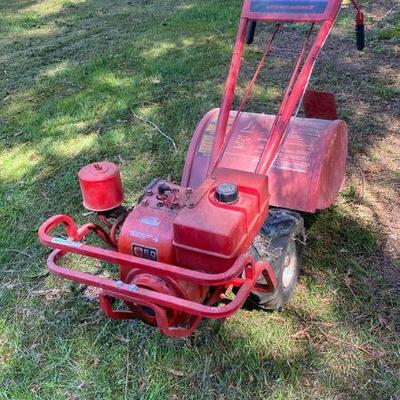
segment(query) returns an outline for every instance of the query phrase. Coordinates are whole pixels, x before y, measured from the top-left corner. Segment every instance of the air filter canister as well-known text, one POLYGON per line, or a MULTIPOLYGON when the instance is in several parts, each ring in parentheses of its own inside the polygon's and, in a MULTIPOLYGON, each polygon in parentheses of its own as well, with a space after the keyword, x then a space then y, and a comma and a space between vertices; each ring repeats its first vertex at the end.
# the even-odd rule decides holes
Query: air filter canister
POLYGON ((119 167, 112 162, 97 162, 83 167, 78 174, 83 200, 83 204, 86 209, 97 212, 102 212, 111 210, 121 205, 123 201, 123 191, 119 167))

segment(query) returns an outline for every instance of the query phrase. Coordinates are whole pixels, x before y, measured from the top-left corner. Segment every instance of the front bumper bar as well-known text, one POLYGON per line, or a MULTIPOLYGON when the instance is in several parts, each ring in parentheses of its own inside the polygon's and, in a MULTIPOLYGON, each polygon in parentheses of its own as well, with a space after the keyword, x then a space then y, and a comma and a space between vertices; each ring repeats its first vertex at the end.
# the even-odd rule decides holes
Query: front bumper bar
POLYGON ((107 233, 98 226, 93 224, 88 224, 78 228, 75 222, 70 217, 63 215, 57 215, 46 221, 39 229, 39 237, 42 243, 55 249, 48 258, 47 264, 51 272, 62 278, 102 289, 100 296, 100 303, 102 308, 109 317, 116 319, 125 319, 138 317, 131 311, 113 311, 111 299, 115 298, 130 303, 139 304, 153 309, 156 315, 157 325, 162 332, 170 336, 186 336, 192 333, 202 318, 219 319, 228 317, 237 311, 244 303, 252 290, 273 291, 276 285, 276 278, 270 265, 265 262, 255 262, 253 257, 249 255, 242 255, 226 272, 214 274, 191 270, 172 265, 139 258, 132 255, 122 254, 115 250, 102 248, 81 243, 92 230, 111 246, 113 246, 108 237, 107 233), (68 253, 77 254, 120 265, 126 266, 156 275, 187 281, 201 285, 212 287, 212 296, 208 299, 207 304, 203 304, 172 296, 101 276, 75 270, 59 265, 58 261, 68 253), (173 309, 191 316, 189 327, 173 327, 169 326, 165 309, 173 309), (238 287, 238 291, 234 299, 226 305, 218 307, 213 305, 220 299, 220 295, 231 285, 238 287), (69 239, 62 239, 51 236, 51 232, 60 225, 64 225, 69 239), (265 276, 267 285, 256 285, 257 281, 261 274, 265 276))

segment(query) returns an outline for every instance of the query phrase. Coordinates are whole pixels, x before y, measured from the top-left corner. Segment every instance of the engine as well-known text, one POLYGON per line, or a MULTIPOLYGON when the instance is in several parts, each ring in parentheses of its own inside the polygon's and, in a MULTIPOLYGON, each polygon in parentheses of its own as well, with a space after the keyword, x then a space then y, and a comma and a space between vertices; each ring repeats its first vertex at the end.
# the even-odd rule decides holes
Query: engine
MULTIPOLYGON (((120 222, 119 233, 115 239, 119 252, 154 261, 209 273, 221 273, 230 268, 237 258, 248 249, 266 217, 269 198, 267 177, 247 172, 221 168, 216 170, 213 176, 206 180, 195 190, 177 185, 161 179, 154 179, 146 188, 137 205, 129 212, 121 206, 123 200, 121 178, 117 167, 111 163, 96 163, 85 167, 79 172, 79 176, 85 207, 97 212, 104 222, 110 215, 120 222)), ((162 278, 122 264, 120 268, 120 281, 162 293, 202 303, 209 294, 209 288, 180 280, 162 278)), ((155 313, 149 308, 129 303, 130 308, 135 308, 146 322, 155 324, 155 313)), ((184 314, 171 311, 168 316, 171 323, 182 323, 185 318, 184 314)))

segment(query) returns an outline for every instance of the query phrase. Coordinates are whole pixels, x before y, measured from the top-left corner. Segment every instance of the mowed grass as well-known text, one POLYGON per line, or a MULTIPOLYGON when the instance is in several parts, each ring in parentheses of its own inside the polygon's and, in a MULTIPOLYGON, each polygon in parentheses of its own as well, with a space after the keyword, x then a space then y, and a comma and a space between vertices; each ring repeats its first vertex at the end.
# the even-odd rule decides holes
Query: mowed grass
MULTIPOLYGON (((0 367, 0 399, 399 399, 399 289, 398 202, 400 185, 398 127, 399 94, 398 59, 398 10, 390 1, 366 2, 371 41, 365 54, 355 53, 352 12, 346 6, 315 72, 312 86, 336 92, 340 115, 349 123, 351 151, 347 186, 334 208, 306 218, 309 231, 302 277, 294 299, 283 313, 268 313, 242 310, 224 322, 204 322, 192 338, 171 340, 139 322, 116 322, 105 319, 95 301, 71 289, 71 285, 46 273, 47 250, 38 244, 37 229, 43 220, 56 213, 72 214, 80 224, 89 220, 82 207, 76 173, 85 163, 106 159, 120 164, 128 203, 133 204, 144 185, 157 175, 179 180, 189 142, 198 121, 209 109, 218 106, 226 77, 241 6, 241 0, 117 0, 16 0, 12 2, 0 0, 0 367), (175 140, 178 147, 176 154, 168 141, 133 115, 150 119, 175 140)), ((272 72, 258 84, 252 110, 267 111, 275 108, 283 87, 278 82, 292 54, 291 46, 302 38, 303 29, 291 29, 272 59, 272 72)), ((247 56, 252 62, 260 57, 268 29, 262 28, 247 56)), ((245 67, 240 91, 254 69, 251 63, 245 67)))

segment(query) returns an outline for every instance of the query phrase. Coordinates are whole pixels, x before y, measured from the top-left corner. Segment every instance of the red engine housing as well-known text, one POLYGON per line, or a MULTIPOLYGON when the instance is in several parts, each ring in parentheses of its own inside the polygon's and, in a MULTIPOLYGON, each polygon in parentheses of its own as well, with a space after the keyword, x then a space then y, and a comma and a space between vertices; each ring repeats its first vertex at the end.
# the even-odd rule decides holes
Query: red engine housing
MULTIPOLYGON (((121 231, 119 241, 119 251, 126 254, 131 254, 148 259, 185 267, 195 270, 211 273, 221 273, 228 269, 243 252, 248 248, 260 229, 267 215, 269 198, 267 177, 242 171, 220 168, 195 191, 176 185, 168 184, 174 192, 173 197, 163 202, 157 191, 157 186, 166 182, 160 180, 147 190, 145 198, 139 204, 127 217, 121 231), (238 188, 238 200, 233 204, 220 203, 214 198, 217 186, 227 182, 235 184, 238 188)), ((130 271, 121 266, 121 279, 125 281, 130 271)))
MULTIPOLYGON (((220 168, 196 190, 157 180, 147 188, 144 198, 127 217, 121 230, 118 243, 118 250, 123 253, 170 265, 177 265, 193 270, 217 274, 226 272, 233 264, 248 248, 260 229, 267 215, 269 198, 267 177, 242 171, 220 168), (238 189, 238 200, 232 204, 221 203, 215 199, 216 188, 223 183, 234 183, 238 189), (159 187, 168 186, 168 194, 159 195, 159 187)), ((134 269, 128 264, 120 264, 120 278, 123 282, 164 294, 202 303, 209 294, 210 287, 195 284, 191 282, 161 277, 134 269)), ((137 304, 127 303, 148 324, 156 324, 155 313, 151 308, 137 304)), ((190 319, 190 315, 172 310, 167 310, 167 317, 170 325, 185 323, 190 319)))

